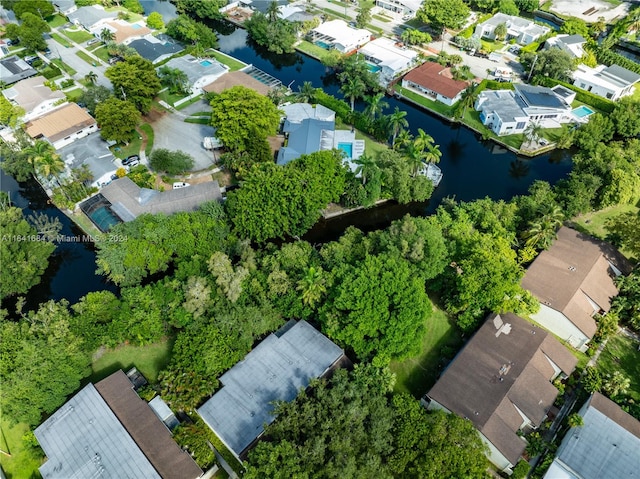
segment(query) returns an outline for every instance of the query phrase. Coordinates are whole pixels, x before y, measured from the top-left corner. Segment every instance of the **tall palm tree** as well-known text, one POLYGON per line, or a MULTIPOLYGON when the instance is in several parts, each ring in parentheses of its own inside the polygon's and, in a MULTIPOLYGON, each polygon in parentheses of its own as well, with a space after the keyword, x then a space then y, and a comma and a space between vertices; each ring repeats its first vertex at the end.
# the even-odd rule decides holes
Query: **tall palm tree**
POLYGON ((316 90, 313 86, 312 82, 306 80, 302 85, 298 87, 298 94, 296 95, 297 99, 303 102, 308 102, 312 100, 315 94, 316 90))
POLYGON ((475 89, 473 85, 462 91, 459 107, 462 107, 462 113, 461 118, 465 117, 467 109, 473 106, 476 98, 475 89))
POLYGON ((535 142, 536 142, 540 139, 543 129, 539 122, 532 122, 525 128, 524 135, 530 145, 535 142))
POLYGON ((350 99, 350 103, 351 111, 354 112, 354 104, 356 98, 361 98, 364 94, 366 90, 366 86, 360 78, 356 77, 349 77, 340 89, 344 96, 350 99))
POLYGON ((93 85, 94 85, 97 83, 98 75, 93 71, 91 71, 84 76, 85 80, 93 85))
POLYGON ((398 134, 395 142, 394 149, 398 150, 402 150, 406 148, 413 141, 413 137, 408 130, 403 129, 398 134))
POLYGON ((361 175, 362 183, 364 186, 366 183, 368 178, 369 178, 379 169, 377 164, 375 160, 370 156, 365 153, 353 162, 358 165, 355 171, 355 175, 361 175))
POLYGON ((549 248, 556 237, 557 230, 562 226, 564 215, 560 207, 556 205, 549 211, 541 217, 530 222, 527 229, 521 236, 526 241, 524 245, 540 249, 545 249, 549 248))
POLYGON ((380 116, 383 110, 389 107, 388 102, 384 101, 385 94, 381 92, 375 95, 364 97, 368 107, 365 108, 365 113, 369 118, 373 122, 379 114, 380 116))
POLYGON ((100 33, 100 39, 105 43, 107 43, 115 40, 115 35, 112 31, 107 28, 103 28, 100 33))
POLYGON ((392 147, 394 147, 396 139, 401 130, 405 129, 410 125, 406 119, 407 113, 406 111, 402 111, 396 106, 394 111, 389 117, 389 126, 392 132, 392 147))
POLYGON ((439 145, 429 144, 424 154, 424 158, 426 162, 435 164, 439 162, 442 156, 442 153, 439 145))
POLYGON ((417 148, 423 151, 425 151, 429 146, 434 144, 434 138, 428 134, 422 129, 418 127, 418 133, 416 137, 415 137, 413 141, 416 147, 417 148))
POLYGON ((266 15, 270 23, 275 23, 278 19, 279 11, 278 6, 279 8, 278 2, 274 1, 269 4, 269 5, 266 11, 266 15))
POLYGON ((412 177, 416 177, 425 165, 424 149, 418 148, 414 140, 414 142, 408 144, 404 149, 404 153, 408 160, 411 168, 411 173, 412 177))
POLYGON ((66 166, 59 154, 54 153, 39 158, 36 163, 35 166, 36 171, 42 176, 46 178, 53 177, 58 185, 61 186, 59 176, 66 170, 66 166))
POLYGON ((323 294, 327 292, 326 284, 326 280, 323 269, 319 267, 310 266, 305 273, 304 277, 298 281, 296 289, 302 293, 301 298, 304 304, 312 307, 321 299, 323 294))

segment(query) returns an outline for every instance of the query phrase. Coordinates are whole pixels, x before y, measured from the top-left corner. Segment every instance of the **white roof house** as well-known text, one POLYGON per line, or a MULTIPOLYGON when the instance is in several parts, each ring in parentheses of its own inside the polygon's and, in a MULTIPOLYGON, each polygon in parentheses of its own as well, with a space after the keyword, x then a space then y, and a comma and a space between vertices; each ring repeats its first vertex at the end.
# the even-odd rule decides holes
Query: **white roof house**
POLYGON ((90 5, 88 6, 81 7, 74 11, 69 13, 67 17, 71 22, 84 28, 89 31, 97 24, 109 19, 114 19, 118 15, 114 12, 107 12, 101 5, 90 5))
POLYGON ((229 71, 228 67, 220 63, 214 59, 205 59, 197 58, 189 54, 171 59, 164 65, 170 68, 177 69, 183 72, 187 75, 192 94, 193 93, 202 92, 202 88, 216 80, 229 71))
POLYGON ((640 75, 617 65, 612 65, 608 67, 601 65, 595 68, 591 68, 581 63, 573 74, 573 84, 578 87, 586 90, 601 97, 615 101, 625 96, 633 95, 634 90, 634 84, 640 80, 640 75))
POLYGON ((586 40, 580 35, 569 35, 565 34, 563 35, 559 35, 549 38, 545 43, 545 49, 556 47, 570 54, 574 58, 580 58, 585 54, 584 47, 586 40))
POLYGON ((557 452, 556 456, 543 479, 617 479, 637 477, 640 466, 640 422, 625 412, 616 404, 599 393, 594 393, 580 411, 584 424, 570 429, 564 438, 557 452))
POLYGON ((382 37, 369 42, 360 49, 359 53, 364 55, 366 61, 370 63, 377 71, 380 83, 386 86, 388 83, 404 71, 412 67, 418 57, 418 53, 414 50, 404 47, 400 47, 393 40, 382 37))
POLYGON ((328 49, 335 49, 343 53, 348 53, 353 51, 364 45, 370 41, 372 34, 367 30, 354 28, 350 26, 342 20, 331 20, 320 25, 310 31, 310 36, 313 43, 328 49))
POLYGON ((476 26, 475 33, 478 37, 485 37, 494 40, 496 27, 501 24, 505 24, 507 28, 506 42, 514 38, 518 44, 527 45, 533 42, 550 31, 549 27, 539 25, 529 20, 519 17, 503 14, 505 13, 497 13, 496 15, 476 26))
POLYGON ((380 9, 399 16, 413 18, 422 4, 422 0, 376 0, 375 5, 380 9))
POLYGON ((44 114, 52 110, 66 98, 63 92, 59 91, 53 91, 48 87, 44 85, 45 78, 41 76, 37 76, 19 81, 9 88, 2 91, 6 99, 22 108, 25 112, 24 119, 27 121, 44 114))

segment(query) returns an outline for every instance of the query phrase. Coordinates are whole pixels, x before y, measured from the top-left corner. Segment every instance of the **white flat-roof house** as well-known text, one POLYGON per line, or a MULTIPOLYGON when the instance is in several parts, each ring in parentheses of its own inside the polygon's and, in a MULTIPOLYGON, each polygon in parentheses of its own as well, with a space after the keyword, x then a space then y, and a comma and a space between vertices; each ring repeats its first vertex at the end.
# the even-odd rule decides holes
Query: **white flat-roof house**
POLYGON ((495 40, 495 30, 498 25, 505 24, 507 28, 506 42, 514 38, 518 44, 527 45, 533 42, 550 31, 549 27, 539 25, 529 20, 522 18, 501 13, 497 14, 476 26, 475 33, 478 37, 484 37, 495 40))
POLYGON ((585 54, 584 47, 586 43, 585 38, 578 34, 570 35, 565 34, 563 35, 559 35, 549 38, 545 43, 545 49, 549 49, 554 47, 559 48, 575 58, 580 58, 585 54))
POLYGON ((203 93, 202 88, 207 85, 213 82, 229 71, 228 67, 213 59, 205 59, 197 58, 189 54, 171 59, 164 65, 170 68, 177 69, 185 73, 187 76, 191 93, 203 93))
POLYGON ((47 80, 41 76, 36 76, 19 81, 10 87, 2 91, 6 99, 23 109, 25 113, 23 118, 26 121, 36 118, 52 110, 66 101, 65 94, 59 90, 53 91, 43 83, 47 80))
POLYGON ((413 18, 422 4, 422 0, 376 0, 375 5, 380 9, 399 16, 413 18))
POLYGON ((480 121, 498 135, 508 135, 524 132, 530 122, 536 122, 544 128, 557 128, 563 123, 567 123, 576 120, 571 111, 571 105, 568 99, 550 88, 517 84, 513 90, 485 90, 480 93, 473 108, 480 112, 480 121))
POLYGON ((385 37, 381 37, 371 41, 362 47, 359 51, 371 65, 378 75, 380 83, 385 86, 396 77, 406 70, 412 67, 417 60, 418 54, 416 51, 409 48, 398 46, 396 42, 385 37))
POLYGON ((615 64, 608 67, 601 65, 595 68, 591 68, 581 63, 573 74, 573 84, 578 87, 586 90, 596 95, 615 101, 625 96, 633 95, 634 90, 634 84, 640 80, 640 75, 615 64))
POLYGON ((324 48, 331 49, 335 49, 343 53, 349 53, 356 50, 370 41, 372 34, 367 30, 350 27, 347 23, 342 20, 332 20, 322 24, 311 30, 309 34, 312 42, 324 48))
POLYGON ((118 15, 114 12, 108 12, 100 5, 90 5, 88 6, 84 6, 79 8, 74 11, 67 14, 67 18, 76 25, 81 26, 88 31, 91 31, 94 26, 109 19, 115 19, 118 15))

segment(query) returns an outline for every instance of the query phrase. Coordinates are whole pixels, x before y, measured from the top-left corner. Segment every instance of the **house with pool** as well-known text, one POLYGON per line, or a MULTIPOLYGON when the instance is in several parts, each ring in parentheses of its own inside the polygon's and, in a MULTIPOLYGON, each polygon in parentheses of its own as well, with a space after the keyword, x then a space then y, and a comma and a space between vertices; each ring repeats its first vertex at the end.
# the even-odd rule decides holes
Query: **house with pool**
POLYGON ((190 90, 192 94, 198 94, 203 92, 203 88, 216 80, 229 71, 229 67, 220 63, 214 59, 205 59, 197 58, 189 54, 179 57, 173 58, 164 65, 170 68, 179 70, 185 73, 187 77, 190 90))
POLYGON ((400 75, 414 66, 418 59, 418 53, 414 50, 406 47, 390 39, 381 37, 369 42, 358 50, 359 54, 363 55, 369 65, 372 72, 377 73, 380 84, 386 87, 392 80, 400 75))
POLYGON ((521 45, 528 45, 549 32, 551 28, 534 23, 534 22, 527 19, 502 13, 497 13, 492 17, 476 26, 475 31, 475 35, 480 38, 496 39, 495 31, 498 26, 502 24, 506 25, 507 31, 505 41, 515 40, 515 42, 521 45))
POLYGON ((285 146, 280 148, 277 158, 277 164, 284 165, 305 154, 309 154, 319 151, 338 149, 344 153, 345 162, 354 172, 357 167, 354 162, 364 153, 365 145, 364 140, 356 140, 354 130, 335 130, 335 112, 321 105, 313 105, 306 103, 296 103, 280 107, 285 116, 282 128, 285 138, 285 146))
POLYGON ((328 50, 335 49, 344 54, 352 52, 356 50, 367 43, 371 40, 372 34, 368 30, 355 28, 350 26, 343 20, 332 20, 323 23, 309 32, 309 38, 311 42, 319 46, 328 50))
POLYGON ((581 63, 573 74, 573 84, 578 87, 586 90, 601 97, 616 101, 623 97, 633 95, 635 91, 634 86, 640 79, 640 75, 615 64, 610 66, 600 65, 595 68, 591 68, 581 63))

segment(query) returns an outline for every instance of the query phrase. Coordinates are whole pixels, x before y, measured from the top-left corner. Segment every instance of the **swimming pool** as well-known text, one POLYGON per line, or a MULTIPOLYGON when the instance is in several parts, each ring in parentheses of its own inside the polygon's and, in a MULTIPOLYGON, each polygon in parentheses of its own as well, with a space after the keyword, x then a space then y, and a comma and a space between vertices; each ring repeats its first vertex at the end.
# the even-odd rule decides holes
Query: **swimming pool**
POLYGON ((316 41, 316 43, 315 44, 320 47, 328 50, 330 49, 330 45, 322 41, 316 41))
POLYGON ((345 152, 348 158, 352 158, 352 155, 353 147, 352 143, 338 143, 337 148, 345 152))
POLYGON ((101 206, 89 214, 89 217, 96 226, 103 232, 107 231, 113 226, 121 222, 121 220, 110 210, 108 206, 101 206))
POLYGON ((367 63, 368 67, 368 68, 372 73, 376 73, 380 71, 381 69, 381 67, 377 65, 369 63, 367 63))
POLYGON ((207 60, 204 60, 200 62, 201 66, 207 67, 212 65, 212 62, 211 62, 207 60))
POLYGON ((579 118, 583 118, 588 116, 594 113, 594 111, 584 105, 581 105, 581 106, 572 110, 572 112, 575 116, 579 118))

